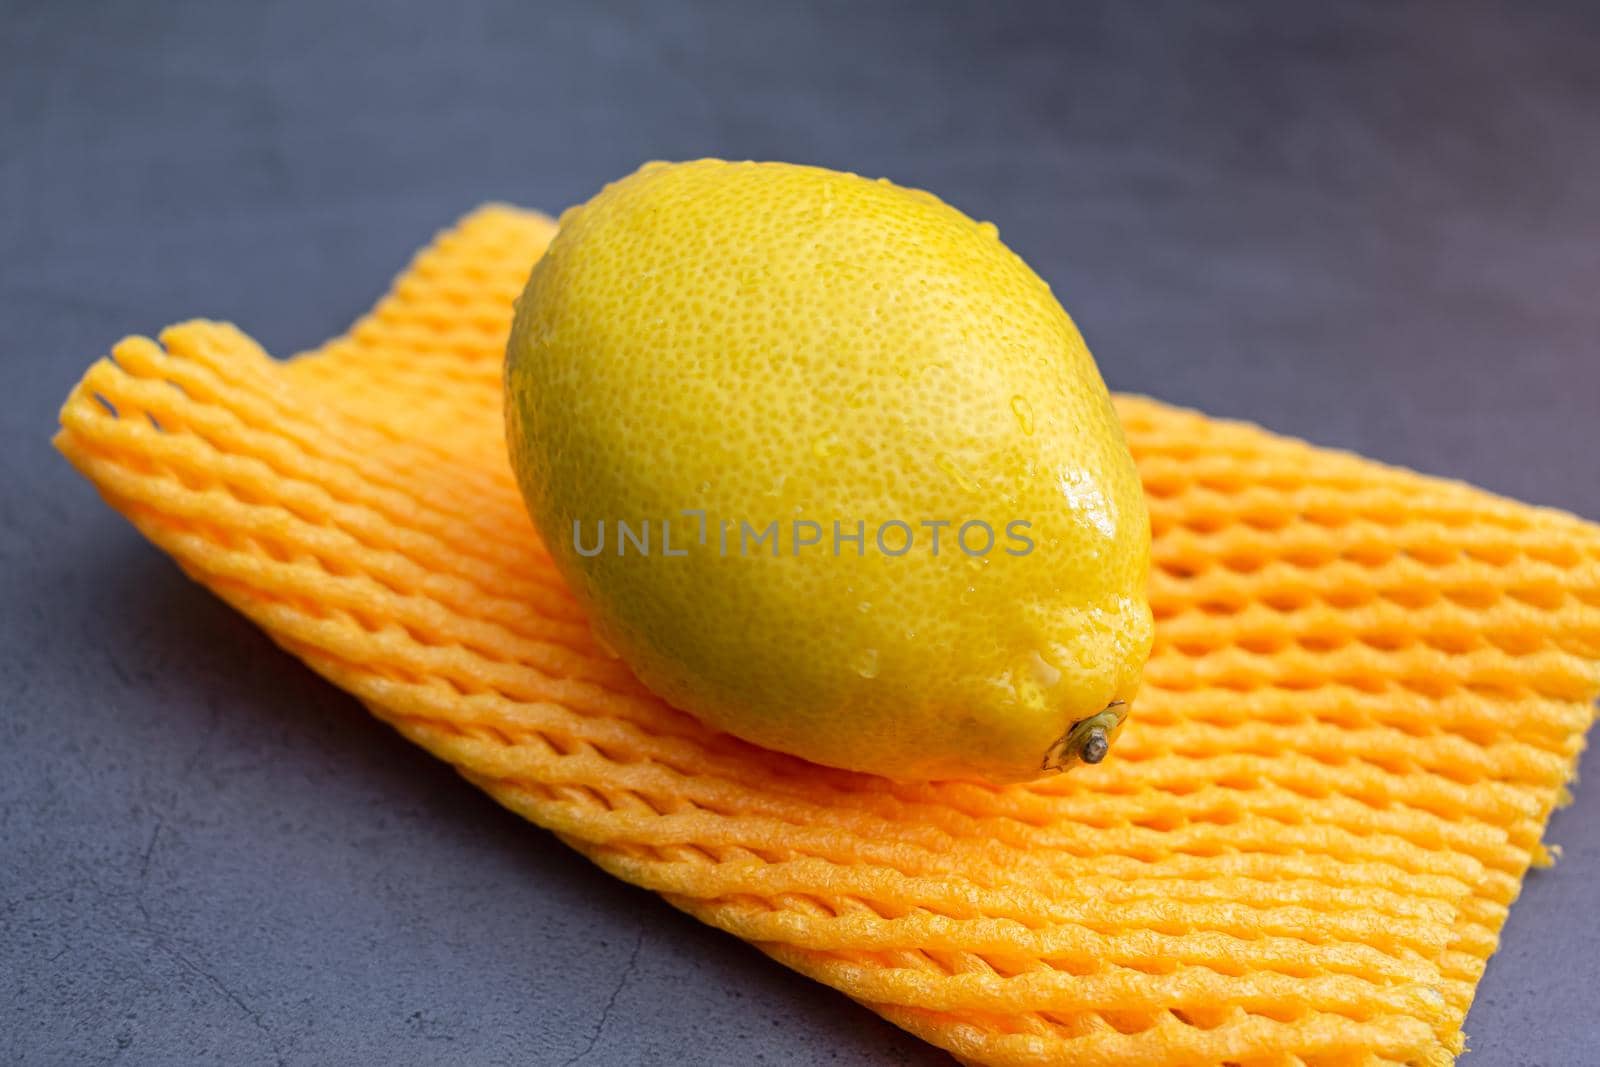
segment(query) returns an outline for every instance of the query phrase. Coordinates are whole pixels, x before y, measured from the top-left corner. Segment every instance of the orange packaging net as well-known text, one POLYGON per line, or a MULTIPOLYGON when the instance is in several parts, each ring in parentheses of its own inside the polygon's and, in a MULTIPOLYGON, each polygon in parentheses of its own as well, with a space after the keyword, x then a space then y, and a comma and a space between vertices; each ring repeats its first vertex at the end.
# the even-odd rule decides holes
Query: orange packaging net
POLYGON ((1448 1064, 1463 1046, 1461 1023, 1525 871, 1546 858, 1540 835, 1574 768, 1600 687, 1600 529, 1575 518, 1130 396, 1117 401, 1153 512, 1156 645, 1135 715, 1106 763, 1027 785, 903 784, 814 766, 719 735, 657 700, 599 649, 526 518, 501 442, 500 371, 512 301, 555 226, 540 214, 487 206, 426 248, 372 313, 322 349, 279 363, 235 327, 197 320, 123 343, 89 370, 63 408, 58 447, 143 534, 299 658, 499 800, 608 869, 969 1061, 995 1064, 1206 1065, 1448 1064))

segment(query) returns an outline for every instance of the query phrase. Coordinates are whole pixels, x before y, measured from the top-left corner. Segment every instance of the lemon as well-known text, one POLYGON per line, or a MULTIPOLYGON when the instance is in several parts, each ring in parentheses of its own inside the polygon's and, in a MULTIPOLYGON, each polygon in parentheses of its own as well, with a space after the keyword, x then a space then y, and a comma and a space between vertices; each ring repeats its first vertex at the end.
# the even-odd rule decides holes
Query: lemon
POLYGON ((1138 478, 1100 374, 1074 325, 1046 286, 996 234, 926 192, 797 164, 704 161, 648 165, 568 212, 518 303, 506 370, 508 444, 519 483, 546 546, 601 637, 655 693, 717 729, 815 762, 903 779, 976 777, 1009 782, 1103 755, 1135 694, 1153 635, 1146 598, 1150 529, 1138 478))

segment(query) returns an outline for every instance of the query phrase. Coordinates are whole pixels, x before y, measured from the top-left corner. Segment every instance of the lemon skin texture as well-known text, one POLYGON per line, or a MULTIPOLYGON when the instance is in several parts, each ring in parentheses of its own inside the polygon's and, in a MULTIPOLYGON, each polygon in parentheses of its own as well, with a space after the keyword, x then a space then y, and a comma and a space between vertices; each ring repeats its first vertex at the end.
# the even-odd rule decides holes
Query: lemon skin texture
POLYGON ((810 166, 702 161, 648 165, 568 212, 519 300, 506 359, 506 411, 509 454, 536 528, 598 634, 655 693, 717 729, 814 762, 901 779, 1028 780, 1083 756, 1087 719, 1105 727, 1089 754, 1097 759, 1134 697, 1153 636, 1147 599, 1150 527, 1138 478, 1100 373, 1071 320, 1042 282, 994 231, 926 193, 810 166), (777 537, 750 542, 775 522, 777 537), (649 525, 648 553, 636 533, 649 525))

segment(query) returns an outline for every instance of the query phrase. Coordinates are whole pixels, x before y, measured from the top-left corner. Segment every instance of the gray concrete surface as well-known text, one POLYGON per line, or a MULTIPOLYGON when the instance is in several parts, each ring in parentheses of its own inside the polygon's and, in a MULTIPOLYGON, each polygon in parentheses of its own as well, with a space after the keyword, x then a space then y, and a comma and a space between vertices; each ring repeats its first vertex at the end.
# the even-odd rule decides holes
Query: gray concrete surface
MULTIPOLYGON (((1600 20, 1593 5, 999 5, 536 5, 507 2, 223 5, 5 2, 0 16, 0 1063, 927 1064, 943 1058, 864 1011, 600 872, 495 806, 302 669, 141 542, 47 446, 57 406, 77 374, 119 336, 196 314, 235 320, 281 354, 325 338, 366 306, 429 233, 488 197, 557 210, 648 158, 710 154, 809 161, 920 184, 988 220, 1051 281, 1083 328, 1111 383, 1599 518, 1600 20)), ((1468 1022, 1473 1064, 1561 1067, 1599 1063, 1600 788, 1591 782, 1552 827, 1566 860, 1530 878, 1468 1022)))

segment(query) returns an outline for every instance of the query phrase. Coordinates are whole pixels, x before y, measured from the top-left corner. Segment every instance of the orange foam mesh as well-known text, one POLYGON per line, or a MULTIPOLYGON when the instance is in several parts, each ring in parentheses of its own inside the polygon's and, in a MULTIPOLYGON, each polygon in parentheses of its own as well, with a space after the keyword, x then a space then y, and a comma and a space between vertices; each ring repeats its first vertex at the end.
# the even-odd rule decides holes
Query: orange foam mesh
POLYGON ((1151 1065, 1443 1064, 1462 1048, 1460 1026, 1525 870, 1545 858, 1540 834, 1574 767, 1600 686, 1600 528, 1567 516, 1131 396, 1117 399, 1152 507, 1157 643, 1133 718, 1106 763, 1021 787, 898 783, 813 766, 713 733, 655 699, 599 649, 526 519, 501 442, 500 370, 513 299, 554 228, 542 215, 488 206, 425 249, 372 313, 320 350, 280 363, 232 326, 197 320, 123 343, 89 370, 62 410, 58 447, 142 533, 291 652, 508 806, 619 875, 969 1061, 998 1064, 1151 1065))

